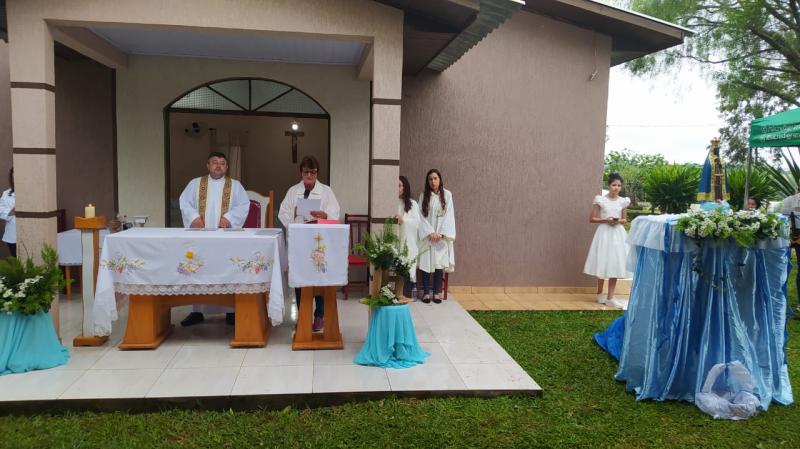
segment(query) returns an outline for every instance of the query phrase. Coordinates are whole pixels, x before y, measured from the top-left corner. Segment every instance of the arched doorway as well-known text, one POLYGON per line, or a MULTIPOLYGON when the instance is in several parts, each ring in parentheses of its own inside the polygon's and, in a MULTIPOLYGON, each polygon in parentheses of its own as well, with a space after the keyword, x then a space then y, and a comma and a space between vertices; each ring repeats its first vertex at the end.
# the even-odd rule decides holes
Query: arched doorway
POLYGON ((211 151, 221 151, 229 157, 229 175, 240 180, 246 189, 255 191, 263 195, 271 190, 275 192, 275 214, 287 188, 299 181, 298 162, 306 155, 314 155, 324 165, 319 180, 328 185, 330 177, 330 115, 316 100, 297 88, 275 80, 255 78, 227 78, 206 83, 185 92, 164 108, 165 135, 166 213, 167 226, 177 227, 182 226, 178 201, 181 192, 191 179, 204 174, 207 155, 211 151), (286 135, 294 122, 299 126, 302 136, 297 137, 297 154, 292 152, 292 136, 286 135))

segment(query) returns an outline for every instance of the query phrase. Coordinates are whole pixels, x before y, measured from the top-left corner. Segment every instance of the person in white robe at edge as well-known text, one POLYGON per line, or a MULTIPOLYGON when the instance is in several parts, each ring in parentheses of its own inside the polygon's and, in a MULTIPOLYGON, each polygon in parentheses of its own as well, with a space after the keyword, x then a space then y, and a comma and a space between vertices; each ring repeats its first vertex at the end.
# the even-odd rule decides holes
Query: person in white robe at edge
MULTIPOLYGON (((300 167, 301 181, 289 189, 279 209, 279 219, 288 232, 288 225, 294 223, 302 223, 313 222, 317 219, 339 220, 340 206, 331 188, 319 182, 317 178, 320 170, 320 164, 314 156, 306 156, 301 160, 300 167), (297 205, 298 199, 320 199, 320 210, 310 211, 314 219, 308 220, 297 214, 297 205)), ((317 333, 323 329, 324 319, 324 300, 322 296, 316 296, 312 330, 317 333)), ((300 295, 300 289, 296 287, 295 292, 296 302, 299 309, 300 295)))
POLYGON ((418 234, 420 222, 420 215, 418 203, 411 198, 412 194, 409 182, 405 176, 399 176, 398 209, 396 217, 399 227, 399 233, 401 248, 404 244, 408 251, 407 257, 414 261, 413 265, 409 268, 409 278, 404 280, 402 296, 411 297, 416 282, 417 260, 419 252, 418 249, 418 234))
POLYGON ((10 188, 4 191, 0 200, 0 219, 6 220, 5 229, 1 240, 7 244, 11 256, 17 257, 16 244, 15 204, 14 182, 13 171, 13 166, 9 172, 9 182, 10 188))
MULTIPOLYGON (((179 200, 184 228, 204 228, 208 229, 225 228, 241 228, 249 212, 250 202, 246 192, 239 181, 226 176, 228 168, 227 161, 225 154, 218 152, 210 152, 207 161, 208 175, 192 179, 182 193, 179 200)), ((235 323, 235 317, 232 309, 219 306, 198 304, 193 306, 193 310, 180 324, 184 326, 189 326, 202 322, 205 314, 226 313, 226 322, 231 325, 235 323)))
POLYGON ((422 284, 424 292, 422 302, 428 304, 432 299, 434 303, 441 303, 443 296, 441 289, 443 272, 452 273, 454 269, 454 242, 456 235, 454 205, 451 191, 445 189, 443 179, 440 172, 436 169, 431 169, 426 176, 425 190, 420 197, 421 217, 419 228, 419 259, 418 264, 423 275, 422 284), (432 272, 434 277, 433 292, 430 288, 430 276, 432 272))

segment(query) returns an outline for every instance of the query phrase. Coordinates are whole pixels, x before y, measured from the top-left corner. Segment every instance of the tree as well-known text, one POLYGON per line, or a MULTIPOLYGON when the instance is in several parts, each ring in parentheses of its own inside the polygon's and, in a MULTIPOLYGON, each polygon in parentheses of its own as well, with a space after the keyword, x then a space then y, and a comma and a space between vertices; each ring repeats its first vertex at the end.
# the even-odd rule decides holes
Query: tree
POLYGON ((696 198, 700 177, 701 170, 695 166, 687 164, 675 164, 671 165, 663 165, 652 168, 644 179, 644 189, 650 202, 662 212, 671 213, 684 213, 696 198))
POLYGON ((617 2, 639 12, 690 28, 697 34, 687 39, 684 45, 632 61, 626 65, 635 74, 658 73, 674 67, 687 60, 698 61, 716 83, 720 112, 728 125, 720 130, 725 153, 731 161, 741 162, 745 159, 748 143, 749 121, 800 105, 800 0, 622 0, 617 2))
POLYGON ((627 149, 619 151, 612 151, 607 154, 605 158, 605 168, 606 174, 605 179, 611 173, 617 173, 621 175, 624 181, 621 194, 630 198, 631 202, 631 207, 637 207, 639 201, 647 199, 643 188, 645 177, 650 169, 654 167, 666 164, 667 162, 662 155, 636 154, 627 149))

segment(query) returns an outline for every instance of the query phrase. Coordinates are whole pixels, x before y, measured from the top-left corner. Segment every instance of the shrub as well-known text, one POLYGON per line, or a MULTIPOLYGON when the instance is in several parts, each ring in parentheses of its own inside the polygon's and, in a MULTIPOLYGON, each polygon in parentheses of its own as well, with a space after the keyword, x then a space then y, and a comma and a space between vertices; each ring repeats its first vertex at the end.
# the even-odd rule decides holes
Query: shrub
POLYGON ((651 168, 644 181, 644 191, 649 201, 662 212, 669 213, 681 213, 686 211, 695 200, 699 184, 701 171, 699 167, 688 165, 669 164, 651 168))

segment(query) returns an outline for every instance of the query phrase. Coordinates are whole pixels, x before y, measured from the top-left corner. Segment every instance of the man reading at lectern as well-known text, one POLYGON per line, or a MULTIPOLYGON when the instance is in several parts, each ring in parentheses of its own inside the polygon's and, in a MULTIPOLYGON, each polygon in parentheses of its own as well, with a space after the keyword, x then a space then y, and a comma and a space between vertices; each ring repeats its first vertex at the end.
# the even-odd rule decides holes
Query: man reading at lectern
MULTIPOLYGON (((211 152, 208 157, 207 162, 208 175, 192 179, 182 193, 179 200, 184 227, 189 228, 241 228, 248 214, 250 203, 246 192, 239 181, 232 179, 226 175, 228 169, 226 156, 219 152, 211 152)), ((234 324, 234 315, 231 309, 218 306, 204 305, 193 305, 193 311, 180 323, 184 326, 190 326, 204 321, 204 313, 226 313, 226 321, 230 324, 234 324)))
MULTIPOLYGON (((318 210, 309 211, 314 220, 320 219, 339 220, 340 206, 331 188, 317 180, 320 169, 320 164, 314 156, 306 156, 301 160, 300 167, 301 181, 290 188, 280 206, 279 219, 288 232, 288 226, 292 223, 300 223, 309 222, 308 218, 298 214, 298 202, 302 199, 318 200, 320 205, 318 210)), ((315 299, 314 319, 312 329, 316 332, 323 330, 324 320, 324 298, 318 295, 315 299)), ((300 302, 300 289, 296 288, 295 292, 298 309, 300 302)))

